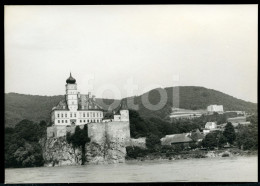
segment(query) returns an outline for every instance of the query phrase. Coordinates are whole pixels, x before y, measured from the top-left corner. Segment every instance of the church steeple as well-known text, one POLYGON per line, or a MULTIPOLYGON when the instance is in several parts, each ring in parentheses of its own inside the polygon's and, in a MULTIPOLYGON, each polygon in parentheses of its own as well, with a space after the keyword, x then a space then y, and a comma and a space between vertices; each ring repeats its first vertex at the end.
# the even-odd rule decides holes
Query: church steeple
POLYGON ((76 79, 73 78, 71 74, 71 73, 70 71, 70 76, 66 81, 67 84, 75 84, 76 83, 76 79))

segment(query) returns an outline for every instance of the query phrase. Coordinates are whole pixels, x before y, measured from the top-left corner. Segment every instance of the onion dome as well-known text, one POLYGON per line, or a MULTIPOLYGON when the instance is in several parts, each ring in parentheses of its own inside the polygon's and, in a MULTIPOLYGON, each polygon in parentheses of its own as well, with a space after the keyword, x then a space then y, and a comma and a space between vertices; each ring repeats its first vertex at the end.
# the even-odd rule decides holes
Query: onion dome
POLYGON ((71 84, 75 84, 76 80, 77 79, 75 79, 71 76, 71 72, 70 75, 70 76, 66 81, 66 83, 71 84))

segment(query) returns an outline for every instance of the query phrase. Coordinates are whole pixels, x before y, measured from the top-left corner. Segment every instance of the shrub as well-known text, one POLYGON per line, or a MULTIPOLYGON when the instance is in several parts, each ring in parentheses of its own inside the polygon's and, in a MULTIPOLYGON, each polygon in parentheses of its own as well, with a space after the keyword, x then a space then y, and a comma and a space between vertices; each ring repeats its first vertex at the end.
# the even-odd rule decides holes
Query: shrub
POLYGON ((136 159, 138 157, 143 157, 147 155, 148 153, 146 149, 143 149, 139 147, 127 146, 126 149, 127 155, 126 157, 127 159, 131 158, 136 159))

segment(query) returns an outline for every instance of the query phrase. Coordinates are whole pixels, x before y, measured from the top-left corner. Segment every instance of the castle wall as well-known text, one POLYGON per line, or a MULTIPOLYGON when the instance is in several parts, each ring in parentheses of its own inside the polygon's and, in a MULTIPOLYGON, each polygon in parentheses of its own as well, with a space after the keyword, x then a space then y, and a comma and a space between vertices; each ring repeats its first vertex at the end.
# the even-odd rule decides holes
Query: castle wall
POLYGON ((105 123, 92 123, 88 124, 88 135, 91 140, 91 142, 97 142, 95 143, 103 142, 105 137, 105 125, 106 127, 105 123))
POLYGON ((47 138, 50 138, 55 137, 54 130, 54 126, 50 126, 52 127, 47 127, 47 138))
POLYGON ((122 143, 126 145, 130 144, 129 143, 130 137, 130 129, 129 122, 125 121, 117 121, 106 123, 106 131, 108 138, 110 141, 114 141, 122 143))

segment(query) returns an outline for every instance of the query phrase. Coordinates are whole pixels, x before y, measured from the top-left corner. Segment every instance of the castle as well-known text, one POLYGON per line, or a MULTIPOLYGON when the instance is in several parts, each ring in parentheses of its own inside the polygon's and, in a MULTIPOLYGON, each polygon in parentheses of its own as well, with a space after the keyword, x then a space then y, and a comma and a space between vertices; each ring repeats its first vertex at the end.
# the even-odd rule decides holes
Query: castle
MULTIPOLYGON (((80 126, 82 128, 86 124, 93 126, 93 123, 104 125, 107 123, 114 123, 118 124, 121 122, 127 123, 129 129, 129 112, 125 102, 121 102, 121 103, 117 111, 114 111, 113 119, 104 119, 104 111, 102 107, 97 103, 94 94, 92 97, 90 92, 86 95, 80 94, 77 89, 76 79, 72 77, 71 72, 69 77, 66 81, 65 90, 66 88, 66 93, 63 100, 60 101, 56 106, 52 108, 51 115, 51 122, 52 126, 47 128, 47 138, 65 136, 67 132, 73 133, 76 126, 80 126)), ((130 128, 127 132, 130 139, 130 128)))

